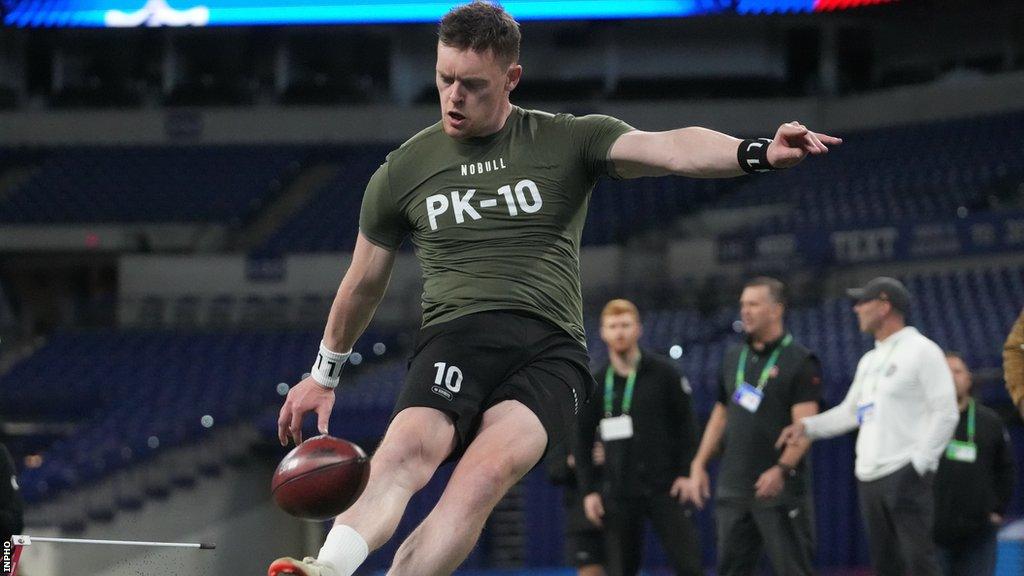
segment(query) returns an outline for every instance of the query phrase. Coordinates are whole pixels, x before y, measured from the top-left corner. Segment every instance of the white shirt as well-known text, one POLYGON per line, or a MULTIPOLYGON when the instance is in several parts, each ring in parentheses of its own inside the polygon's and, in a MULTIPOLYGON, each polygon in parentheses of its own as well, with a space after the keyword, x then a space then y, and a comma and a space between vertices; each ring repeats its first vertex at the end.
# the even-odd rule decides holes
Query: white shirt
POLYGON ((856 448, 855 476, 862 481, 871 481, 888 475, 911 463, 919 474, 937 469, 939 460, 957 425, 959 417, 953 378, 941 348, 912 327, 905 327, 881 341, 876 341, 874 349, 867 352, 859 361, 854 380, 843 402, 830 410, 802 420, 808 436, 813 439, 834 437, 860 427, 856 448), (873 403, 873 415, 858 424, 858 406, 865 407, 873 403))

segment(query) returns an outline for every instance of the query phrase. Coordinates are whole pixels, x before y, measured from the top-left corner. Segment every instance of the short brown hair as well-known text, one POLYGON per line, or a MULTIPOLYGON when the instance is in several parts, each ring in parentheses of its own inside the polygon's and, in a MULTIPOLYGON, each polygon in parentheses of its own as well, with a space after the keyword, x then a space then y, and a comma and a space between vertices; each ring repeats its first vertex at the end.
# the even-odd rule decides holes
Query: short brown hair
POLYGON ((768 288, 769 294, 773 301, 779 304, 785 305, 785 287, 784 283, 777 279, 766 276, 758 276, 745 283, 744 288, 764 286, 768 288))
POLYGON ((631 301, 624 299, 613 299, 606 304, 602 310, 601 317, 602 322, 606 317, 624 314, 632 314, 638 323, 640 323, 640 316, 638 308, 631 301))
POLYGON ((452 9, 441 20, 438 31, 439 40, 443 45, 463 50, 469 49, 479 54, 491 50, 495 58, 511 64, 519 60, 521 36, 518 23, 498 4, 481 0, 475 0, 470 3, 452 9))
POLYGON ((959 351, 947 349, 948 350, 944 350, 944 354, 947 359, 956 359, 960 361, 963 365, 966 371, 969 375, 973 373, 972 372, 962 355, 959 351))

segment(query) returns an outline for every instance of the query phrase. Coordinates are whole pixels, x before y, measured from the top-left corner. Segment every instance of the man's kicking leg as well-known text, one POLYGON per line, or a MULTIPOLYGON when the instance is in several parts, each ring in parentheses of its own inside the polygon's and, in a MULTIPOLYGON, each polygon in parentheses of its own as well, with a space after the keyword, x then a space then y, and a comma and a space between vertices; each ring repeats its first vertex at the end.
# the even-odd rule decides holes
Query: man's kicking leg
POLYGON ((337 517, 316 562, 282 559, 272 564, 268 572, 269 576, 350 576, 365 559, 369 552, 380 547, 393 535, 412 495, 423 487, 455 446, 455 431, 450 417, 434 408, 411 407, 403 410, 392 421, 381 444, 371 459, 370 474, 366 488, 355 504, 337 517))
POLYGON ((439 502, 423 522, 399 548, 388 575, 435 576, 451 574, 466 558, 478 539, 485 522, 494 507, 507 491, 541 459, 547 443, 547 434, 539 419, 529 408, 516 400, 506 400, 495 405, 484 413, 480 429, 456 467, 439 502))

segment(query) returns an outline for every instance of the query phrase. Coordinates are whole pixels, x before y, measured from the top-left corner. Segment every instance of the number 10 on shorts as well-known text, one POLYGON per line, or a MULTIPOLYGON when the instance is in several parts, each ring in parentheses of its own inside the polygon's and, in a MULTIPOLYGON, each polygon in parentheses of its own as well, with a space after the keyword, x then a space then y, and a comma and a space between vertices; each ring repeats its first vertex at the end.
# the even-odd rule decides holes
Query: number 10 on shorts
POLYGON ((439 387, 443 383, 445 387, 453 393, 457 393, 461 390, 461 386, 463 379, 462 371, 457 367, 453 365, 449 365, 444 362, 438 362, 433 365, 437 370, 434 383, 439 387))

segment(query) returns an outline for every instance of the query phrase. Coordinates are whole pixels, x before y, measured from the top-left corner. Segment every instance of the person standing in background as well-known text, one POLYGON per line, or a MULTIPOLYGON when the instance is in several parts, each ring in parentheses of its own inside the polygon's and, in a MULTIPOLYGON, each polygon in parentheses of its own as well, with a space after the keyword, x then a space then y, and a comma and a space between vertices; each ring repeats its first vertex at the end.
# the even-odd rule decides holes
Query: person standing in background
POLYGON ((601 313, 601 338, 607 344, 609 361, 594 374, 602 389, 581 411, 576 456, 580 485, 587 517, 593 524, 604 528, 607 572, 612 576, 634 576, 640 568, 645 518, 650 519, 676 575, 696 576, 702 574, 700 553, 691 510, 686 507, 687 468, 697 444, 689 384, 670 360, 639 347, 642 325, 637 307, 626 299, 609 301, 601 313), (599 435, 605 458, 603 479, 596 478, 592 456, 595 435, 599 435))
POLYGON ((955 383, 960 419, 953 437, 940 461, 935 480, 935 497, 936 501, 934 537, 938 547, 940 564, 945 576, 990 576, 995 573, 998 529, 1011 498, 1015 480, 1015 467, 1008 433, 998 415, 990 409, 977 403, 971 396, 972 374, 959 354, 947 351, 946 356, 955 383))
POLYGON ((723 449, 716 496, 716 513, 719 549, 718 574, 722 576, 743 576, 753 574, 764 549, 776 573, 788 576, 811 575, 814 550, 813 508, 810 465, 805 455, 810 443, 792 444, 779 451, 771 442, 786 425, 818 412, 821 376, 820 362, 812 352, 796 342, 784 327, 785 300, 783 283, 773 278, 759 277, 747 282, 740 299, 740 310, 746 341, 726 351, 719 377, 719 395, 690 471, 691 483, 688 497, 699 509, 710 496, 710 483, 706 469, 710 459, 723 449))
POLYGON ((847 294, 854 300, 860 330, 875 337, 875 346, 860 359, 852 385, 842 403, 819 415, 801 419, 782 431, 776 446, 791 445, 810 439, 830 438, 858 429, 855 470, 862 514, 865 522, 873 566, 879 576, 938 576, 940 572, 932 531, 934 522, 933 478, 940 458, 951 438, 959 418, 952 375, 940 347, 905 323, 911 301, 911 295, 899 280, 879 276, 860 288, 847 290, 847 294))

